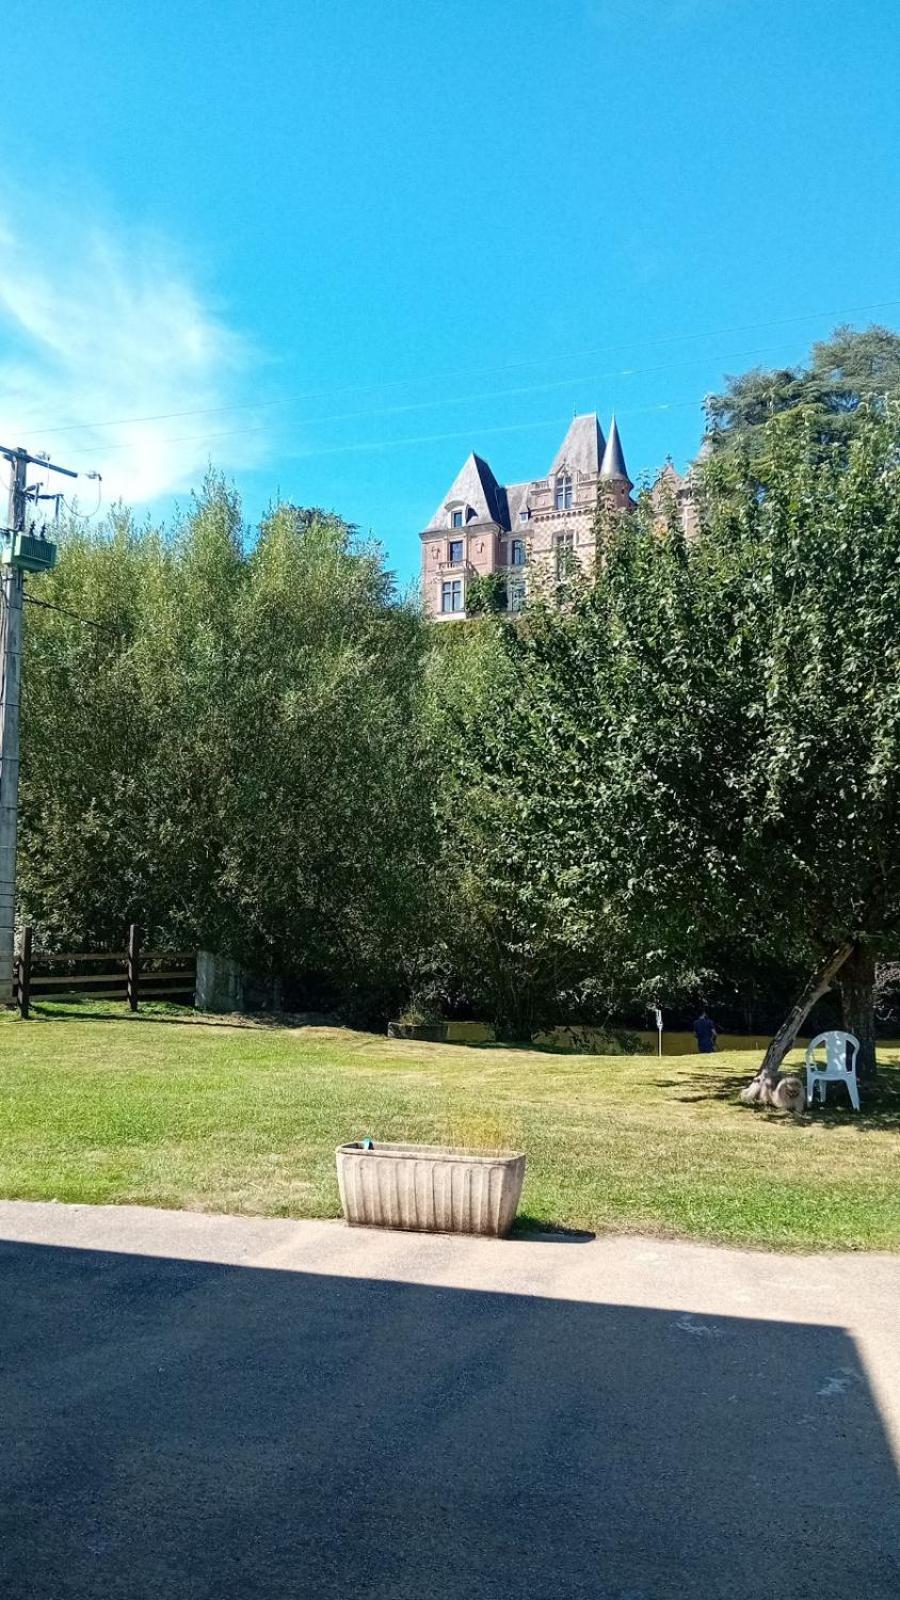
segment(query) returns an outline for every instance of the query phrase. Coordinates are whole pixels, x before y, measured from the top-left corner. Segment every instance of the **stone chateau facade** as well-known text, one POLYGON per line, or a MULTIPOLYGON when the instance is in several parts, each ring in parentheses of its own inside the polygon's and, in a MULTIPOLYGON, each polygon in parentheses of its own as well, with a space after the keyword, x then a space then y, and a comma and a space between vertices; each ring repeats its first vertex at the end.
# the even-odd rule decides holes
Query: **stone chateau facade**
MULTIPOLYGON (((467 616, 467 591, 474 580, 495 572, 505 576, 508 610, 520 610, 536 574, 561 574, 574 559, 584 570, 592 571, 596 557, 594 522, 598 504, 603 500, 611 512, 627 512, 635 507, 615 417, 605 438, 596 412, 574 417, 546 476, 511 485, 499 485, 487 461, 471 453, 420 538, 422 543, 422 584, 426 615, 433 621, 455 621, 467 616)), ((691 512, 689 483, 667 466, 653 493, 672 498, 687 523, 691 512)))

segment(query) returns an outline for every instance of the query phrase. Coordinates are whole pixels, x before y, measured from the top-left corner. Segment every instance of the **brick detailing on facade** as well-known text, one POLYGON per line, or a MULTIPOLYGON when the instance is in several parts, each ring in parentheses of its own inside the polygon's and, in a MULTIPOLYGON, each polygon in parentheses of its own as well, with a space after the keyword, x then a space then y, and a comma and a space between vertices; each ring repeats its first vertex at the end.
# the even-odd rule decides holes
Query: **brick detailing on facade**
MULTIPOLYGON (((486 460, 471 453, 420 538, 422 542, 422 584, 426 614, 432 621, 456 621, 468 615, 467 597, 472 581, 497 572, 505 578, 507 608, 513 612, 523 607, 529 582, 540 576, 561 576, 572 561, 589 573, 596 564, 596 511, 602 501, 611 513, 633 511, 632 490, 615 416, 606 439, 596 412, 574 417, 546 476, 511 485, 499 484, 486 460)), ((690 477, 683 479, 668 465, 651 492, 662 517, 669 505, 675 505, 688 531, 693 533, 696 517, 690 477)))

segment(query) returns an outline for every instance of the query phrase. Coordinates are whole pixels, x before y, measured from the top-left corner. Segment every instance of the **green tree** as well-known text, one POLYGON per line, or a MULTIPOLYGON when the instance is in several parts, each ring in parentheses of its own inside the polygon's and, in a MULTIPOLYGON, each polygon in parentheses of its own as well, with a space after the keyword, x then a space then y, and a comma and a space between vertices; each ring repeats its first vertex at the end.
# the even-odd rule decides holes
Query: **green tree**
POLYGON ((898 826, 900 735, 900 430, 896 406, 889 404, 882 413, 862 408, 850 443, 821 454, 816 426, 807 418, 783 418, 768 425, 761 456, 765 493, 760 497, 757 476, 742 465, 709 470, 709 537, 742 572, 743 603, 740 630, 759 650, 764 675, 745 713, 758 728, 742 794, 747 818, 741 860, 745 872, 766 884, 767 944, 784 952, 804 948, 815 965, 809 988, 765 1059, 765 1074, 774 1074, 812 1000, 834 979, 840 988, 846 1024, 863 1040, 861 1070, 870 1075, 875 1068, 873 998, 875 949, 900 939, 900 832, 898 826))
POLYGON ((900 391, 900 335, 887 328, 875 325, 858 331, 846 326, 838 327, 830 339, 813 345, 808 364, 770 370, 759 368, 728 378, 723 392, 709 396, 706 403, 710 439, 715 449, 741 449, 756 457, 765 447, 765 428, 770 419, 787 411, 802 410, 810 439, 824 450, 835 444, 847 445, 855 433, 862 406, 878 407, 900 391))
POLYGON ((486 621, 499 656, 478 697, 457 716, 451 746, 454 786, 447 804, 448 860, 459 863, 456 887, 498 1016, 522 1029, 591 995, 607 1004, 684 989, 713 971, 724 947, 813 971, 806 994, 764 1064, 772 1076, 811 1003, 832 980, 840 984, 847 1024, 863 1039, 862 1072, 874 1070, 871 992, 874 952, 900 940, 900 630, 900 427, 891 408, 860 413, 851 444, 822 452, 814 424, 799 411, 767 423, 758 466, 739 454, 717 456, 707 470, 702 532, 688 543, 674 521, 661 531, 648 507, 607 532, 603 570, 596 583, 572 581, 564 607, 540 600, 514 628, 486 621))
POLYGON ((507 606, 507 586, 506 575, 500 571, 478 575, 468 584, 466 596, 466 606, 469 613, 475 615, 506 612, 507 606))
MULTIPOLYGON (((604 575, 597 584, 571 577, 563 607, 547 594, 531 605, 515 627, 487 622, 482 636, 493 640, 492 669, 481 676, 480 694, 464 697, 447 736, 452 781, 445 803, 446 848, 466 970, 502 1030, 515 1035, 581 1014, 600 1020, 612 1010, 696 979, 698 955, 720 911, 716 932, 729 929, 723 907, 697 888, 707 875, 721 873, 719 862, 733 820, 728 796, 708 784, 711 759, 742 729, 731 702, 732 684, 720 671, 719 640, 708 617, 705 637, 695 622, 701 609, 683 538, 656 539, 648 523, 629 518, 609 538, 604 575)), ((717 583, 710 588, 711 608, 728 605, 717 583)))
POLYGON ((263 972, 285 973, 301 998, 340 1005, 359 1016, 381 1016, 403 995, 425 938, 420 923, 428 917, 431 813, 418 701, 423 689, 424 627, 412 609, 397 602, 380 556, 337 517, 288 506, 275 507, 251 543, 234 493, 214 477, 171 532, 139 527, 119 512, 98 534, 68 530, 58 570, 42 585, 41 597, 62 610, 29 607, 24 701, 21 889, 24 914, 48 937, 69 945, 120 943, 127 921, 144 923, 155 941, 202 942, 263 972))

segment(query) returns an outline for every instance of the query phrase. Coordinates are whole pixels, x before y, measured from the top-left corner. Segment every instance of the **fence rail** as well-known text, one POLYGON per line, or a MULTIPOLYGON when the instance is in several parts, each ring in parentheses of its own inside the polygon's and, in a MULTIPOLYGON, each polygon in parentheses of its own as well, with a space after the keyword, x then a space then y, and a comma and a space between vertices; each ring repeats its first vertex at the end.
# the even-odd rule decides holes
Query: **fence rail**
POLYGON ((180 996, 193 1003, 196 989, 196 951, 142 951, 141 930, 136 924, 129 928, 126 949, 105 952, 41 952, 33 948, 33 928, 23 927, 16 963, 15 998, 21 1017, 28 1018, 33 1000, 43 998, 61 999, 70 994, 82 998, 126 999, 132 1012, 136 1012, 143 1001, 180 996), (103 963, 118 969, 87 973, 79 972, 63 974, 44 972, 43 967, 103 963))

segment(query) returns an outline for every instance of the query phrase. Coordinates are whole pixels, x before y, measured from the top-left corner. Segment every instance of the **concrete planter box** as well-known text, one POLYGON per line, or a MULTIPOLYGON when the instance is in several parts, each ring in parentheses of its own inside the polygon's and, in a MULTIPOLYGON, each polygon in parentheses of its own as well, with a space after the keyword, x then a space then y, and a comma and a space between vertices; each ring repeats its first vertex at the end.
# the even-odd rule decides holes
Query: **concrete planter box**
POLYGON ((448 1024, 444 1022, 434 1023, 413 1024, 398 1022, 389 1022, 388 1027, 388 1037, 396 1039, 416 1040, 432 1042, 446 1042, 448 1035, 448 1024))
POLYGON ((346 1144, 337 1149, 337 1173, 344 1216, 349 1224, 420 1231, 505 1236, 513 1224, 525 1173, 525 1155, 512 1153, 495 1155, 458 1148, 384 1143, 366 1151, 358 1144, 346 1144))

